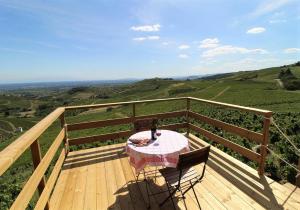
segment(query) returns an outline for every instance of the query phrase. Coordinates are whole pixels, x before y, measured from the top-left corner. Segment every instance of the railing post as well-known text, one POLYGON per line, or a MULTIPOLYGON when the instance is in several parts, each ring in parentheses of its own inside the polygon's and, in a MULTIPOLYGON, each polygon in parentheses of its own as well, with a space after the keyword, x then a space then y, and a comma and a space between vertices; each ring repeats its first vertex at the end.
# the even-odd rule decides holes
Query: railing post
POLYGON ((267 154, 267 150, 266 148, 268 144, 269 140, 269 131, 271 120, 272 113, 269 114, 264 116, 263 131, 263 141, 260 148, 260 152, 261 158, 258 171, 259 175, 263 175, 265 171, 265 163, 267 154))
MULTIPOLYGON (((41 151, 40 149, 40 145, 38 140, 37 140, 33 142, 30 147, 31 149, 32 159, 35 170, 37 168, 42 159, 41 151)), ((46 179, 44 175, 40 182, 38 186, 38 190, 40 195, 41 195, 46 185, 46 179)), ((48 201, 44 209, 48 210, 49 208, 49 203, 48 201)))
POLYGON ((134 126, 135 119, 136 115, 136 104, 134 103, 132 103, 132 117, 133 121, 132 119, 133 125, 133 131, 135 129, 134 126))
POLYGON ((186 127, 187 131, 187 136, 189 136, 190 130, 189 122, 189 118, 190 104, 190 98, 187 98, 186 113, 186 117, 187 129, 186 127))
POLYGON ((68 136, 67 125, 65 119, 65 113, 64 113, 60 116, 61 128, 63 128, 65 131, 65 135, 63 140, 64 142, 66 154, 67 155, 69 151, 69 147, 68 136))

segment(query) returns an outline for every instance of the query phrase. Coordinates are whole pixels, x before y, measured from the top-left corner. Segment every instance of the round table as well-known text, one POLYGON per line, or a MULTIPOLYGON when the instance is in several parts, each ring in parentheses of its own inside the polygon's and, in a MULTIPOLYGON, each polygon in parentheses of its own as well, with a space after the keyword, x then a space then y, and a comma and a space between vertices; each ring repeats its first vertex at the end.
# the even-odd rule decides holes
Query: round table
MULTIPOLYGON (((187 138, 183 134, 176 132, 168 130, 160 130, 161 134, 156 140, 152 140, 148 145, 144 146, 136 146, 128 140, 126 146, 126 151, 129 156, 130 163, 135 169, 138 174, 146 165, 157 166, 176 167, 178 162, 179 154, 189 151, 189 143, 187 138)), ((151 131, 143 131, 134 134, 128 139, 151 138, 151 131)))

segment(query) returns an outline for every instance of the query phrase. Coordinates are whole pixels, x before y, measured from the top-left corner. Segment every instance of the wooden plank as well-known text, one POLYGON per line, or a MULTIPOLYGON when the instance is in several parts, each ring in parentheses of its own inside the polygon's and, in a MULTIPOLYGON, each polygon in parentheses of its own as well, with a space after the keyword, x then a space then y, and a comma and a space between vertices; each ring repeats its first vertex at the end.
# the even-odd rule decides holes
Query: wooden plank
POLYGON ((128 124, 133 122, 133 119, 130 117, 125 118, 111 119, 106 120, 96 121, 84 122, 73 124, 69 124, 67 125, 68 131, 80 130, 93 128, 97 128, 109 126, 125 124, 128 124))
POLYGON ((214 195, 222 204, 224 206, 228 209, 254 209, 253 207, 240 198, 240 196, 234 192, 231 188, 227 188, 224 184, 220 182, 216 179, 208 174, 206 174, 206 180, 200 183, 201 185, 214 194, 214 195))
POLYGON ((92 109, 106 107, 114 106, 125 105, 129 105, 133 103, 137 104, 146 103, 162 102, 167 101, 183 100, 187 98, 185 97, 177 97, 175 98, 171 98, 159 99, 143 100, 137 101, 121 102, 109 103, 103 104, 85 105, 73 106, 69 106, 65 107, 66 110, 83 109, 92 109))
POLYGON ((202 99, 191 97, 189 97, 191 100, 205 103, 219 106, 227 108, 237 109, 238 110, 249 112, 255 113, 261 115, 268 117, 270 117, 272 114, 272 112, 267 110, 260 109, 237 105, 225 103, 213 101, 202 99))
MULTIPOLYGON (((52 194, 50 200, 50 206, 51 210, 60 210, 59 207, 63 197, 65 189, 67 185, 67 181, 69 180, 71 168, 71 164, 67 164, 69 165, 63 165, 60 174, 56 183, 52 194)), ((65 159, 69 161, 69 162, 72 161, 72 158, 68 157, 65 159)))
POLYGON ((59 205, 57 209, 60 210, 60 209, 67 210, 72 209, 73 201, 75 193, 76 183, 79 172, 80 171, 78 167, 74 167, 72 164, 69 170, 69 175, 66 181, 66 185, 62 194, 61 193, 61 197, 62 197, 59 205))
MULTIPOLYGON (((125 178, 127 183, 127 187, 130 194, 131 195, 132 203, 135 209, 144 209, 146 208, 146 204, 144 200, 143 193, 141 192, 141 188, 139 188, 139 186, 135 181, 135 174, 132 170, 128 160, 128 158, 126 155, 125 157, 120 154, 119 155, 119 156, 123 172, 125 178)), ((157 209, 159 208, 155 208, 153 209, 157 209)), ((154 207, 153 205, 152 208, 154 207)))
POLYGON ((190 124, 190 128, 195 131, 198 132, 203 135, 209 139, 214 141, 227 147, 233 150, 250 159, 251 160, 258 162, 260 161, 260 156, 259 154, 252 151, 239 145, 224 138, 210 132, 197 126, 190 124))
POLYGON ((112 119, 97 121, 84 122, 73 124, 68 124, 67 127, 68 131, 81 130, 86 129, 103 127, 116 125, 127 124, 134 122, 134 120, 138 120, 146 118, 156 118, 161 119, 177 117, 185 116, 186 112, 187 111, 176 111, 178 112, 173 112, 161 113, 153 114, 149 115, 135 116, 135 118, 131 117, 123 118, 112 119))
MULTIPOLYGON (((41 161, 42 159, 42 157, 40 147, 39 140, 36 140, 36 141, 32 143, 31 148, 32 159, 34 167, 34 169, 36 169, 41 161)), ((46 183, 46 178, 47 177, 43 176, 38 186, 39 195, 41 195, 45 187, 46 183)), ((46 210, 49 209, 49 202, 47 201, 45 206, 44 206, 46 210)))
POLYGON ((174 130, 182 128, 186 128, 187 127, 187 123, 178 123, 174 124, 171 124, 159 126, 159 129, 163 129, 174 130))
POLYGON ((47 203, 49 199, 51 193, 56 181, 61 170, 62 165, 65 159, 65 149, 63 149, 60 154, 58 159, 54 167, 48 180, 44 190, 40 196, 39 199, 36 204, 35 209, 38 210, 43 210, 47 203))
POLYGON ((61 128, 64 128, 65 130, 65 136, 63 142, 64 140, 64 144, 66 151, 66 155, 67 155, 69 151, 68 136, 68 129, 65 119, 65 113, 64 113, 60 116, 61 128))
MULTIPOLYGON (((211 147, 210 158, 208 164, 213 170, 225 178, 234 186, 242 190, 246 194, 252 198, 261 205, 262 205, 266 208, 273 209, 281 209, 285 208, 292 209, 300 209, 300 203, 297 195, 293 193, 293 190, 289 190, 282 185, 268 177, 259 175, 256 170, 236 159, 214 147, 211 147)), ((188 138, 195 140, 201 144, 201 146, 205 146, 209 144, 191 134, 188 138)))
POLYGON ((90 177, 88 175, 88 166, 82 166, 84 167, 79 167, 77 171, 78 171, 77 173, 75 186, 74 193, 72 201, 72 204, 69 205, 71 205, 73 210, 80 210, 84 209, 84 204, 86 193, 87 185, 87 181, 90 177))
POLYGON ((96 166, 97 170, 96 171, 97 175, 96 186, 97 186, 96 191, 96 201, 97 209, 107 209, 108 207, 107 191, 106 184, 105 166, 104 161, 100 161, 96 166))
POLYGON ((173 112, 159 113, 147 115, 136 116, 135 119, 138 120, 146 118, 153 118, 164 119, 169 118, 182 117, 186 115, 186 111, 175 111, 173 112))
POLYGON ((78 138, 70 139, 69 142, 70 145, 75 145, 87 143, 91 143, 97 141, 104 141, 108 140, 121 138, 123 137, 127 137, 134 133, 132 132, 134 131, 128 130, 127 131, 123 131, 106 134, 90 136, 86 137, 82 137, 78 138))
POLYGON ((11 209, 24 209, 26 208, 34 193, 40 181, 44 175, 52 160, 64 137, 65 133, 64 134, 64 129, 62 129, 45 155, 38 166, 29 179, 16 199, 11 207, 11 209))
POLYGON ((188 125, 189 125, 190 121, 190 116, 189 118, 190 114, 189 116, 190 108, 190 98, 187 98, 187 99, 186 103, 187 101, 186 108, 186 114, 185 118, 186 116, 187 130, 187 136, 190 132, 190 129, 188 125))
MULTIPOLYGON (((120 206, 122 210, 133 210, 134 208, 132 204, 131 196, 128 191, 127 184, 122 168, 122 166, 118 155, 118 158, 113 158, 112 162, 115 176, 116 176, 116 182, 117 188, 118 190, 114 193, 117 195, 117 199, 119 202, 120 206)), ((116 145, 117 144, 109 146, 112 148, 116 148, 118 146, 116 145)), ((116 152, 116 155, 121 152, 119 151, 116 152)))
POLYGON ((189 116, 202 122, 204 122, 216 127, 220 128, 231 133, 236 134, 240 136, 254 141, 260 144, 263 142, 263 135, 260 133, 259 133, 243 128, 230 124, 224 122, 205 116, 198 113, 192 112, 190 111, 188 114, 189 116))
POLYGON ((57 109, 48 115, 48 116, 43 119, 33 127, 18 138, 12 143, 1 151, 0 154, 0 176, 14 163, 27 148, 29 148, 32 143, 51 125, 65 110, 64 108, 57 108, 57 109))
MULTIPOLYGON (((107 196, 108 200, 108 208, 106 209, 114 209, 121 210, 121 208, 120 204, 116 198, 116 193, 114 193, 118 190, 116 182, 116 176, 114 172, 112 160, 108 160, 104 162, 105 166, 106 180, 107 196)), ((110 148, 110 146, 106 146, 109 148, 110 148)))
POLYGON ((96 191, 97 185, 96 187, 97 179, 96 174, 97 176, 96 169, 97 169, 95 164, 93 163, 93 159, 89 160, 91 161, 87 161, 87 166, 84 166, 87 168, 86 181, 85 191, 84 196, 80 196, 84 199, 84 205, 82 209, 78 208, 78 210, 84 209, 87 210, 92 210, 97 208, 96 194, 97 190, 96 191))

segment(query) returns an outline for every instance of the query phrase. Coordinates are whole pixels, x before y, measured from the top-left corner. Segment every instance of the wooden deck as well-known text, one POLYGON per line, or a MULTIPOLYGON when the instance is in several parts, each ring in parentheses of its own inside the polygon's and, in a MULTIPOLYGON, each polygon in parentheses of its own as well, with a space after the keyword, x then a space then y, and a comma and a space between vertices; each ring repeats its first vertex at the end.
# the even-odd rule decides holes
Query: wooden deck
MULTIPOLYGON (((145 184, 142 182, 136 183, 134 169, 130 166, 127 156, 124 151, 124 143, 102 147, 70 152, 64 163, 63 167, 50 200, 50 208, 53 209, 122 209, 147 209, 144 200, 147 200, 145 184)), ((282 185, 264 176, 259 176, 257 171, 213 147, 210 154, 208 165, 205 176, 202 182, 196 185, 196 190, 202 209, 300 209, 300 189, 290 185, 282 185)), ((158 177, 156 181, 151 180, 151 192, 157 192, 165 189, 163 177, 158 177)), ((192 149, 206 145, 203 141, 190 134, 190 144, 192 149)), ((185 199, 189 209, 196 209, 198 208, 192 192, 190 192, 185 199)), ((151 205, 152 209, 159 209, 158 204, 167 194, 162 194, 151 198, 151 205)), ((178 209, 184 209, 183 201, 176 199, 176 204, 178 209)), ((161 209, 172 209, 171 201, 161 209)), ((197 170, 201 171, 201 166, 197 166, 197 170)))

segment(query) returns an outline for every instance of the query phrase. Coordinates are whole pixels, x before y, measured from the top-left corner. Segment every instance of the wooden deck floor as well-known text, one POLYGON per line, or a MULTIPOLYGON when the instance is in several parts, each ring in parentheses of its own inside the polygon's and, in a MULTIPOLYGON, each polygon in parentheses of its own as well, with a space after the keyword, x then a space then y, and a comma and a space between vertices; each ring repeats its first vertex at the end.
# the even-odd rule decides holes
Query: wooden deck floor
MULTIPOLYGON (((136 183, 134 169, 129 165, 128 158, 124 151, 124 144, 118 144, 109 146, 70 152, 65 162, 50 201, 50 205, 51 209, 121 209, 146 209, 146 205, 144 201, 147 198, 145 184, 142 182, 136 183)), ((205 176, 202 182, 196 185, 196 190, 202 209, 300 209, 300 189, 291 185, 282 185, 264 176, 258 176, 256 171, 248 166, 215 148, 212 147, 205 176)), ((164 181, 161 177, 157 177, 156 183, 151 182, 151 192, 156 192, 164 190, 164 181)), ((185 199, 189 209, 197 209, 196 201, 191 191, 185 199)), ((162 194, 151 198, 151 205, 152 209, 159 209, 158 204, 167 194, 162 194)), ((191 149, 205 145, 205 143, 193 136, 190 136, 191 149)), ((175 200, 177 209, 184 209, 183 200, 175 200)), ((161 209, 173 209, 170 201, 161 209)), ((201 166, 197 166, 197 170, 201 171, 201 166)))

